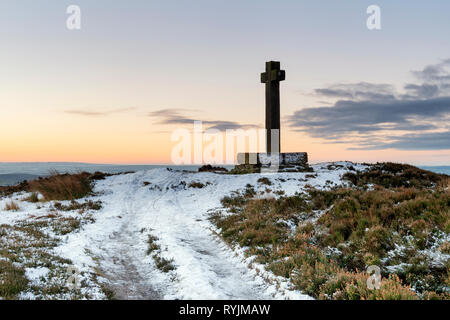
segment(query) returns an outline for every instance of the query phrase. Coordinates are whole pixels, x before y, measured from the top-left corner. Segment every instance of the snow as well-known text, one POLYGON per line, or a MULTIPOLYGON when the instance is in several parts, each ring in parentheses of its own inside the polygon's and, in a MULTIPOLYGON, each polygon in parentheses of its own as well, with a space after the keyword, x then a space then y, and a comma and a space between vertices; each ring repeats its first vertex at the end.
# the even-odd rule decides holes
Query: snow
MULTIPOLYGON (((313 173, 273 173, 263 175, 271 180, 272 186, 257 183, 262 174, 236 175, 184 172, 160 168, 109 177, 96 183, 95 190, 97 195, 88 199, 94 201, 101 200, 104 207, 92 214, 96 222, 84 225, 81 229, 62 238, 62 244, 54 249, 55 254, 68 259, 82 272, 89 273, 96 269, 101 271, 100 281, 110 284, 120 298, 143 299, 312 299, 293 288, 287 280, 274 275, 245 255, 244 248, 231 248, 218 236, 218 232, 208 219, 212 211, 221 208, 220 199, 237 190, 243 190, 250 183, 258 194, 266 194, 267 187, 273 192, 282 191, 288 196, 303 192, 306 185, 326 189, 342 183, 341 178, 351 165, 357 170, 364 170, 365 166, 347 162, 340 162, 331 170, 326 167, 330 164, 315 164, 313 173), (175 269, 167 273, 158 270, 151 255, 147 255, 148 235, 157 236, 162 258, 173 260, 175 269), (191 182, 204 183, 205 188, 189 188, 191 182)), ((35 204, 20 201, 28 194, 18 194, 13 197, 18 200, 21 210, 15 213, 2 211, 8 199, 0 199, 0 224, 13 224, 21 220, 47 215, 52 204, 41 205, 39 210, 35 204)), ((26 270, 27 278, 37 282, 46 271, 42 269, 26 270)), ((97 287, 93 292, 95 297, 102 298, 97 287)))
POLYGON ((39 281, 39 280, 47 275, 50 271, 48 268, 44 267, 39 267, 35 268, 27 268, 25 271, 27 278, 32 281, 35 282, 39 281))

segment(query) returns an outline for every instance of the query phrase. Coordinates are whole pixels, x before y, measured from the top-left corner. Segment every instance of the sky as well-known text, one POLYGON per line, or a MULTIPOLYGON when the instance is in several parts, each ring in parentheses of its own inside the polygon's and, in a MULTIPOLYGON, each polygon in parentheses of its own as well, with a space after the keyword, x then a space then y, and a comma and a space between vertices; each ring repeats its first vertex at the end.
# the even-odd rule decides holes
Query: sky
POLYGON ((287 80, 281 83, 281 147, 283 152, 307 151, 311 162, 346 160, 365 162, 392 161, 423 165, 450 165, 450 18, 450 2, 446 0, 414 1, 350 0, 346 1, 256 0, 177 0, 90 1, 84 0, 0 0, 0 162, 68 161, 73 162, 145 164, 171 163, 171 153, 176 143, 171 138, 172 132, 180 128, 193 129, 193 120, 203 120, 206 128, 251 128, 264 126, 264 85, 260 83, 260 74, 269 60, 280 61, 287 80), (368 5, 379 5, 381 12, 381 30, 369 30, 366 25, 368 5), (66 26, 68 5, 78 5, 81 10, 81 30, 69 30, 66 26))

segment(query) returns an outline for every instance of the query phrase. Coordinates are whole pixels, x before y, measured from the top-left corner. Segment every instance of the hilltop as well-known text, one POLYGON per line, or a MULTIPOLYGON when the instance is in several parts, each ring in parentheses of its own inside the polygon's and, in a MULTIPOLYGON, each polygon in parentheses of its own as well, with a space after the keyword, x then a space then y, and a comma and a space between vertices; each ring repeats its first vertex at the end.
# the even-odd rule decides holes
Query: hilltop
POLYGON ((0 268, 1 272, 0 297, 28 299, 109 299, 357 299, 449 299, 450 218, 449 177, 405 165, 387 163, 375 164, 357 164, 349 162, 337 162, 312 165, 313 172, 239 175, 204 172, 197 173, 160 168, 125 174, 96 174, 57 175, 17 186, 0 188, 0 268), (367 289, 365 269, 371 265, 380 266, 383 279, 379 290, 367 289), (71 289, 66 286, 70 275, 68 267, 80 284, 71 289))

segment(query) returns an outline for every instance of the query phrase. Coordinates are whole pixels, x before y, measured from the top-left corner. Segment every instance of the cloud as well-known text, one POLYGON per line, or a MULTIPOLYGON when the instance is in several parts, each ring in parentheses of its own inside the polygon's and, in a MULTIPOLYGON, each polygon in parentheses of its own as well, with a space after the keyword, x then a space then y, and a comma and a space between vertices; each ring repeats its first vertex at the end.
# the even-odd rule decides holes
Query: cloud
POLYGON ((361 83, 349 84, 335 84, 328 87, 324 88, 315 89, 315 93, 321 97, 334 98, 340 98, 352 100, 374 100, 381 101, 390 100, 394 99, 394 89, 391 85, 387 84, 373 84, 365 82, 359 82, 361 83))
POLYGON ((358 148, 349 148, 355 150, 375 150, 386 149, 393 148, 391 149, 410 150, 435 150, 450 149, 450 131, 446 131, 444 132, 429 133, 415 134, 410 134, 399 136, 387 137, 394 141, 386 143, 381 142, 370 144, 372 143, 367 143, 366 147, 362 146, 358 148))
POLYGON ((435 129, 436 125, 432 123, 423 124, 417 124, 418 121, 438 121, 445 115, 450 113, 450 97, 445 97, 426 100, 395 100, 382 103, 370 101, 358 101, 340 100, 330 107, 310 108, 300 109, 288 118, 288 122, 290 126, 294 127, 298 130, 307 132, 314 136, 320 137, 339 134, 344 135, 348 133, 358 132, 361 133, 384 130, 426 130, 435 129))
POLYGON ((87 110, 77 109, 65 110, 64 112, 69 114, 73 114, 83 116, 107 116, 112 114, 121 113, 132 111, 137 109, 134 107, 128 107, 126 108, 120 108, 102 111, 97 111, 87 110))
POLYGON ((432 84, 423 84, 419 85, 415 84, 408 84, 404 86, 404 88, 408 93, 407 95, 404 95, 404 98, 432 98, 438 96, 439 94, 440 89, 438 85, 432 84))
POLYGON ((246 124, 241 124, 237 122, 232 121, 212 120, 202 120, 198 118, 189 117, 183 114, 194 110, 181 109, 164 109, 151 112, 148 114, 150 117, 159 118, 157 124, 176 125, 181 125, 192 124, 196 121, 202 121, 202 124, 206 126, 209 129, 225 130, 230 129, 237 129, 256 128, 256 125, 246 124))
POLYGON ((420 85, 409 84, 405 86, 405 90, 415 92, 418 97, 426 98, 434 96, 439 96, 450 95, 450 59, 447 59, 437 64, 427 66, 423 69, 419 71, 412 71, 413 76, 419 81, 424 82, 420 85))
POLYGON ((403 88, 404 92, 396 92, 390 84, 372 84, 364 82, 352 84, 335 84, 325 88, 316 89, 315 93, 321 97, 338 99, 333 105, 314 108, 306 108, 296 111, 288 117, 288 123, 294 130, 304 132, 313 137, 325 139, 328 143, 347 143, 353 145, 350 149, 384 149, 391 148, 407 150, 427 150, 450 149, 449 132, 450 112, 450 58, 438 64, 428 66, 420 71, 413 71, 413 75, 423 83, 408 83, 403 88))
POLYGON ((413 75, 420 80, 428 82, 439 83, 446 83, 450 82, 450 59, 447 59, 437 64, 427 66, 423 69, 419 71, 412 71, 413 75))

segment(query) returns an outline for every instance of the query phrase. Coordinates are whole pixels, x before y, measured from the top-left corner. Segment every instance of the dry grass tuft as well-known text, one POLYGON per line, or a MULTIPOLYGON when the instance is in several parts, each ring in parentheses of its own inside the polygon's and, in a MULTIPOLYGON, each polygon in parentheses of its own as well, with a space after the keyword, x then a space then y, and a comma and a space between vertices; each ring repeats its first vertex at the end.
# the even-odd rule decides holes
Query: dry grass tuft
POLYGON ((9 201, 11 202, 6 203, 4 210, 7 211, 14 211, 16 212, 20 210, 20 209, 19 205, 12 200, 9 201))
POLYGON ((45 200, 49 201, 52 200, 73 200, 85 197, 92 192, 92 175, 84 172, 85 173, 73 174, 61 174, 55 173, 48 177, 32 181, 29 184, 31 191, 38 192, 44 196, 45 200))
POLYGON ((39 196, 37 192, 32 192, 30 196, 24 199, 24 200, 32 203, 36 203, 39 202, 39 196))

